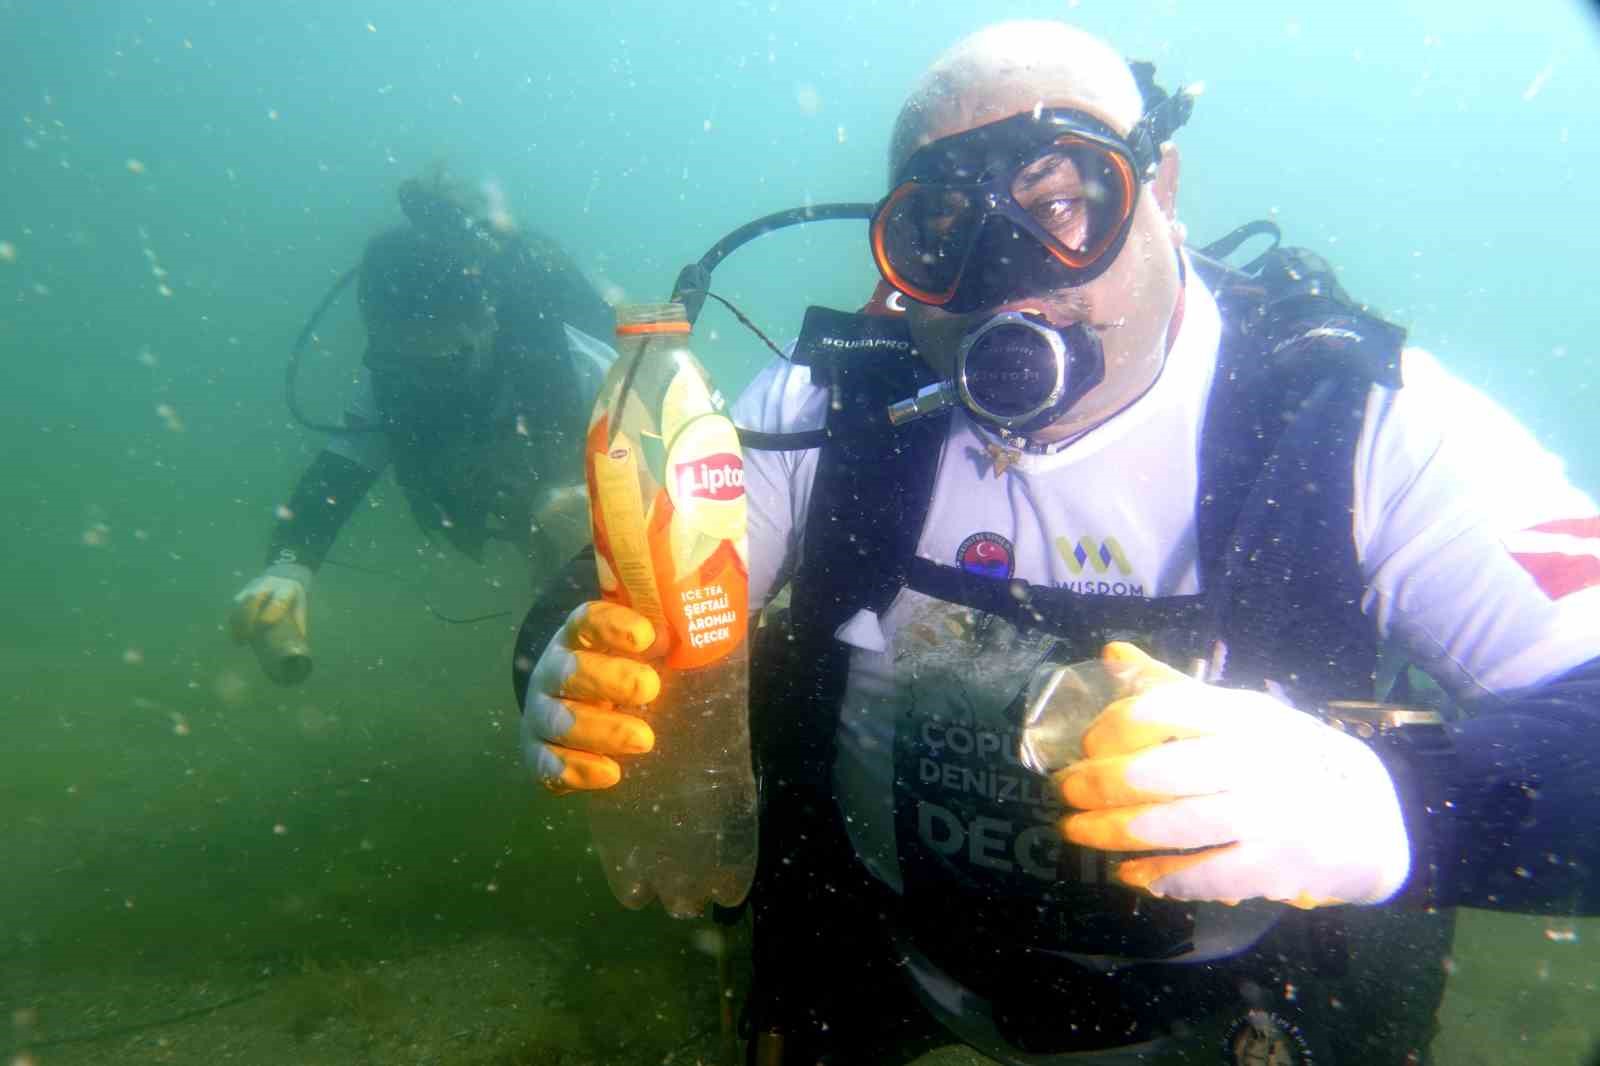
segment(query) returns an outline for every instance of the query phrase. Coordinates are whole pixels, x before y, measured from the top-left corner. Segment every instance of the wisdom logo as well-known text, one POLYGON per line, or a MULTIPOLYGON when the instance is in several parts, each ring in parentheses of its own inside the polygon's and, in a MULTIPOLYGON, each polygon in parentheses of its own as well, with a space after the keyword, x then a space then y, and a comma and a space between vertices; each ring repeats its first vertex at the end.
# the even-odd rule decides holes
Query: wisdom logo
POLYGON ((1055 543, 1058 552, 1074 577, 1083 574, 1087 566, 1097 575, 1105 575, 1114 567, 1119 575, 1125 576, 1132 573, 1132 568, 1117 540, 1111 536, 1098 541, 1088 536, 1080 537, 1076 543, 1064 536, 1056 537, 1055 543))
POLYGON ((1134 569, 1115 537, 1096 538, 1084 535, 1075 541, 1063 535, 1055 539, 1056 549, 1073 578, 1090 578, 1060 582, 1059 587, 1082 594, 1141 596, 1145 594, 1142 584, 1120 580, 1105 580, 1104 578, 1129 577, 1134 569))

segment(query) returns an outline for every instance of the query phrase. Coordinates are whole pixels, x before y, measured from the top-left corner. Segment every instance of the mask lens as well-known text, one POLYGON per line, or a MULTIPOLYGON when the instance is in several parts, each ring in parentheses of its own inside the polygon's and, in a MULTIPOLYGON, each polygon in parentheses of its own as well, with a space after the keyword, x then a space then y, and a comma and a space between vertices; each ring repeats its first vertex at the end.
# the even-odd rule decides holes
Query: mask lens
POLYGON ((1009 187, 1013 200, 1050 240, 1046 245, 1053 256, 1069 267, 1081 269, 1098 261, 1117 239, 1130 219, 1136 187, 1130 164, 1120 155, 1074 136, 1066 136, 1016 172, 1009 187))
POLYGON ((922 302, 938 304, 947 300, 956 288, 964 264, 984 217, 970 190, 952 186, 922 185, 910 181, 894 191, 874 218, 872 229, 874 253, 887 281, 922 302))
POLYGON ((1051 345, 1038 328, 1016 322, 1003 322, 989 328, 976 337, 966 350, 961 370, 966 392, 972 404, 991 417, 1003 420, 1025 418, 1048 407, 1064 387, 1065 364, 1062 352, 1051 345))

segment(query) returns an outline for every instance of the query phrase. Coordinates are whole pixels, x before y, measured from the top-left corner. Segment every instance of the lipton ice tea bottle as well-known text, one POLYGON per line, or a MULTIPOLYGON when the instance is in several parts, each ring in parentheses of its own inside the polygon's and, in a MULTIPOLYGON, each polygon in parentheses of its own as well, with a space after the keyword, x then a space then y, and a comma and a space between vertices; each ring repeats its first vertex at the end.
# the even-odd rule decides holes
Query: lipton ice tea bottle
POLYGON ((711 900, 729 907, 743 900, 753 878, 756 854, 756 800, 748 730, 746 506, 741 450, 735 426, 721 411, 723 400, 688 347, 689 325, 682 304, 624 306, 617 309, 618 354, 595 403, 586 441, 586 465, 601 595, 648 616, 657 631, 654 663, 663 680, 660 695, 644 713, 657 736, 653 752, 627 760, 620 784, 591 798, 592 838, 613 893, 626 907, 641 908, 657 897, 674 917, 698 917, 711 900))

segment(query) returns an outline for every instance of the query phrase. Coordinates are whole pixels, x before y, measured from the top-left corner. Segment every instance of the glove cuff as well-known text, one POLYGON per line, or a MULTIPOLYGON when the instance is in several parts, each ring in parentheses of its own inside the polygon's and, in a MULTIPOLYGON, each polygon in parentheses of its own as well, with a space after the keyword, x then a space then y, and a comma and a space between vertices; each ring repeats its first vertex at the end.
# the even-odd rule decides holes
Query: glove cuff
POLYGON ((526 710, 530 675, 545 646, 577 606, 586 601, 600 599, 600 593, 592 545, 585 548, 558 573, 544 584, 524 619, 514 649, 512 678, 517 707, 526 710))
POLYGON ((1420 721, 1391 728, 1382 728, 1365 738, 1388 772, 1395 788, 1410 849, 1410 868, 1406 879, 1389 901, 1424 907, 1449 906, 1451 902, 1440 898, 1440 889, 1455 851, 1456 824, 1451 797, 1457 759, 1448 727, 1434 714, 1431 721, 1420 721))
POLYGON ((286 578, 299 582, 308 593, 312 583, 313 572, 310 568, 298 563, 279 562, 269 566, 263 571, 263 576, 286 578))

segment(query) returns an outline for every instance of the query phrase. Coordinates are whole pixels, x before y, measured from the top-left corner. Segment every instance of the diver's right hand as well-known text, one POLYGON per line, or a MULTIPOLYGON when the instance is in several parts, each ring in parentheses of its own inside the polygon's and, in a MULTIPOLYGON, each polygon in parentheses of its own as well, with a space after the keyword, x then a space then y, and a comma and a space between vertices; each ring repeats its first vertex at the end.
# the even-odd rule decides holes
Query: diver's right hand
POLYGON ((546 788, 556 793, 610 788, 620 780, 622 769, 613 756, 644 753, 653 749, 654 732, 644 719, 616 708, 639 709, 653 701, 660 692, 660 677, 652 667, 637 659, 655 643, 654 628, 648 619, 624 605, 591 600, 575 608, 549 643, 531 671, 521 723, 521 744, 525 765, 546 788))
POLYGON ((273 565, 249 583, 235 595, 230 616, 230 626, 234 639, 240 643, 248 643, 265 630, 288 618, 304 640, 308 634, 307 612, 312 572, 307 566, 291 563, 279 563, 273 565))

